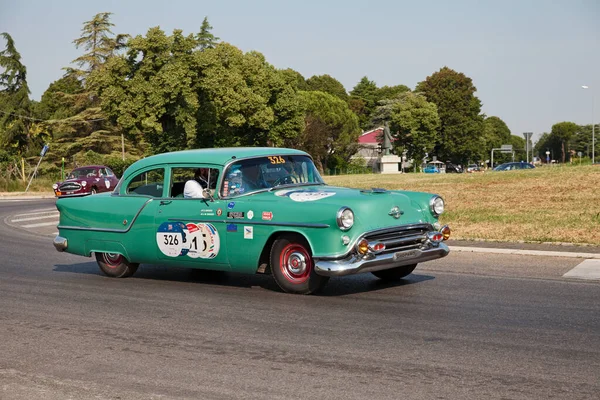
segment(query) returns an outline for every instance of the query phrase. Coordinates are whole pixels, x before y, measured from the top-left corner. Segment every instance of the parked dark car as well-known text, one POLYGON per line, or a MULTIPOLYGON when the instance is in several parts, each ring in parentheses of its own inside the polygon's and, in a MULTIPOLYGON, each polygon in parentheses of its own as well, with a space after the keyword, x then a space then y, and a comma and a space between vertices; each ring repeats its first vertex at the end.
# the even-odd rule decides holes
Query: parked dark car
POLYGON ((509 162, 497 166, 492 169, 495 171, 506 171, 513 170, 530 169, 534 169, 535 167, 533 164, 525 162, 509 162))
POLYGON ((104 192, 113 191, 118 182, 118 179, 110 168, 102 165, 92 165, 77 168, 72 171, 64 182, 58 182, 53 185, 53 189, 57 197, 76 196, 80 196, 104 192))
POLYGON ((462 167, 463 166, 452 164, 454 163, 448 162, 446 163, 446 167, 445 169, 446 173, 463 173, 464 171, 462 167))

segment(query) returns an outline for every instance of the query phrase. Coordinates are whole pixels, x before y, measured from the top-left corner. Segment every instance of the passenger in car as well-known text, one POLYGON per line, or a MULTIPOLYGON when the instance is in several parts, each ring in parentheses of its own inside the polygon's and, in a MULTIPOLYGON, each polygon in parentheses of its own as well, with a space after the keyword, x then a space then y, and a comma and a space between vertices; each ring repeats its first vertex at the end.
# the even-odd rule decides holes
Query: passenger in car
POLYGON ((205 198, 204 190, 208 188, 208 169, 204 168, 198 168, 195 172, 194 178, 187 181, 184 187, 184 198, 205 198))

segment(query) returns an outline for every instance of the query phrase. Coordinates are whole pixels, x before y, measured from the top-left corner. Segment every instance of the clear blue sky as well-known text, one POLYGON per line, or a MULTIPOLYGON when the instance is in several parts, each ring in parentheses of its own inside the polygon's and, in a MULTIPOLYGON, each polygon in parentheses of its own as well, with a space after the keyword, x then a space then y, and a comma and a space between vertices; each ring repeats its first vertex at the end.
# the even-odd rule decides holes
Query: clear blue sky
POLYGON ((11 34, 27 68, 32 98, 38 100, 51 82, 63 76, 62 69, 82 53, 71 42, 79 36, 83 22, 100 12, 113 12, 114 33, 145 34, 149 27, 159 26, 168 33, 177 28, 187 33, 197 33, 204 16, 208 16, 215 35, 245 51, 254 50, 262 52, 270 63, 279 68, 293 68, 307 77, 317 74, 329 74, 341 81, 349 92, 365 74, 379 86, 402 84, 414 88, 416 84, 445 65, 473 78, 485 114, 502 118, 516 136, 532 130, 536 138, 555 123, 566 120, 588 125, 592 119, 592 95, 595 103, 594 120, 600 122, 600 0, 456 0, 452 1, 356 0, 303 0, 293 1, 275 0, 229 1, 139 0, 76 1, 60 0, 0 0, 0 31, 11 34), (581 89, 581 85, 591 86, 588 90, 581 89))

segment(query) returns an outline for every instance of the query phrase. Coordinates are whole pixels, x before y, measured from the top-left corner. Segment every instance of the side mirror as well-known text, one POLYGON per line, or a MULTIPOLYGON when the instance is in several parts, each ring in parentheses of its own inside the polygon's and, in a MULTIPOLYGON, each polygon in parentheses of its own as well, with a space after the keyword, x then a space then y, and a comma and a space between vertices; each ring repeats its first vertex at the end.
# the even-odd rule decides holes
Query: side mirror
POLYGON ((209 189, 203 189, 204 199, 209 198, 211 202, 214 202, 214 198, 209 189))

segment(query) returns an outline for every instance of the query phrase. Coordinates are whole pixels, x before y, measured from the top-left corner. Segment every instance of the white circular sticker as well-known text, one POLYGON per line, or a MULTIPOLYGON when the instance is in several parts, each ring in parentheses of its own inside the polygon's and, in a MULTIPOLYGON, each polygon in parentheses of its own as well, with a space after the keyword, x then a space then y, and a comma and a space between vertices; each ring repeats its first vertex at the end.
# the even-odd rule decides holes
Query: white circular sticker
POLYGON ((253 220, 254 214, 252 210, 251 210, 250 209, 247 213, 247 218, 251 220, 252 218, 253 220))
POLYGON ((166 222, 161 224, 156 234, 156 240, 160 251, 165 255, 169 257, 176 257, 187 254, 188 250, 187 247, 185 234, 186 226, 180 222, 166 222))
POLYGON ((220 248, 220 239, 217 231, 213 225, 204 223, 187 223, 187 229, 188 233, 187 238, 188 250, 187 255, 192 258, 197 258, 210 259, 217 256, 220 248))
POLYGON ((282 197, 288 197, 292 200, 298 202, 317 201, 329 197, 333 196, 336 194, 335 192, 318 190, 301 190, 293 189, 291 190, 283 190, 275 192, 275 195, 282 197))

